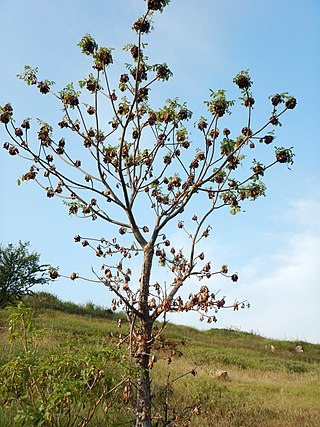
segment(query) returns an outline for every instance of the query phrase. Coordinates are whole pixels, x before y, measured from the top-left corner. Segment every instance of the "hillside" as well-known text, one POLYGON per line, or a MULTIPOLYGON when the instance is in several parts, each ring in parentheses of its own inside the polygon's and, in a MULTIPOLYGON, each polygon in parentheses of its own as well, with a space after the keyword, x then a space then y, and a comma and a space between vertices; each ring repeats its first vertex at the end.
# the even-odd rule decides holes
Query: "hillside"
MULTIPOLYGON (((161 417, 172 421, 166 425, 235 427, 276 426, 302 426, 315 427, 320 426, 320 346, 309 343, 271 340, 257 335, 231 330, 213 329, 204 332, 188 327, 168 325, 165 334, 166 340, 173 344, 175 354, 171 361, 163 348, 158 351, 157 360, 152 371, 155 408, 154 414, 159 426, 161 417), (304 351, 299 353, 295 349, 299 344, 304 351)), ((89 314, 72 314, 37 304, 34 317, 36 349, 35 354, 44 358, 60 357, 60 363, 67 358, 81 358, 82 354, 98 357, 108 349, 108 362, 98 359, 95 363, 107 363, 110 374, 110 383, 112 386, 112 373, 118 377, 124 374, 129 365, 123 351, 115 349, 117 341, 112 337, 126 330, 125 320, 119 331, 118 324, 119 317, 108 313, 108 319, 101 311, 89 314)), ((108 400, 108 407, 99 426, 130 425, 130 405, 121 386, 121 393, 108 400)), ((19 355, 21 363, 22 346, 18 339, 9 344, 8 310, 0 310, 0 361, 2 366, 19 355)), ((0 417, 0 427, 21 426, 23 417, 14 419, 21 407, 13 401, 5 400, 0 417)), ((62 419, 54 425, 79 425, 71 421, 67 422, 62 419)), ((90 426, 98 425, 97 418, 93 417, 90 426)), ((55 380, 59 383, 68 377, 60 378, 57 373, 55 380)), ((24 421, 26 426, 35 425, 33 421, 24 421)), ((33 356, 33 370, 37 368, 33 356)), ((1 376, 1 387, 6 382, 1 376)))

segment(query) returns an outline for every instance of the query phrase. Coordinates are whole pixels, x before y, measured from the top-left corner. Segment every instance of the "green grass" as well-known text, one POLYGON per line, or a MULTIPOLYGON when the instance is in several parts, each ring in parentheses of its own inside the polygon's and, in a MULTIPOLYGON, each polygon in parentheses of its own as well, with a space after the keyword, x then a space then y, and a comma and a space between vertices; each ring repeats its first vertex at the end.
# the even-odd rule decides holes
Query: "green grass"
POLYGON ((25 298, 24 302, 39 311, 46 309, 46 310, 57 311, 63 312, 71 314, 78 314, 91 317, 95 317, 113 319, 117 318, 121 316, 112 312, 112 310, 106 308, 89 302, 81 305, 74 303, 70 301, 62 301, 56 296, 47 292, 38 292, 25 298))
MULTIPOLYGON (((154 398, 154 419, 163 414, 166 394, 168 399, 168 411, 176 422, 170 425, 183 425, 209 427, 288 427, 292 426, 309 427, 320 427, 320 345, 299 342, 271 340, 254 334, 231 330, 217 329, 201 332, 193 328, 168 324, 165 334, 167 339, 175 340, 178 349, 184 354, 180 357, 174 357, 171 364, 167 364, 167 354, 162 350, 158 355, 158 360, 152 371, 154 398), (220 381, 213 375, 216 369, 227 370, 230 381, 220 381), (196 368, 197 376, 187 375, 176 381, 174 379, 196 368), (299 354, 294 351, 296 345, 302 345, 305 351, 299 354), (191 420, 188 424, 184 424, 184 417, 191 420), (270 344, 274 345, 275 351, 271 351, 270 344), (169 381, 170 387, 166 386, 169 381)), ((43 355, 53 352, 75 351, 79 353, 87 348, 98 350, 107 346, 115 347, 116 341, 111 336, 120 332, 117 326, 119 316, 108 313, 108 317, 102 316, 100 308, 94 313, 95 307, 91 307, 91 314, 70 314, 64 309, 60 310, 58 305, 44 308, 37 302, 35 306, 35 319, 36 327, 42 330, 37 340, 37 351, 43 355)), ((7 310, 0 310, 0 363, 4 364, 16 356, 21 350, 18 341, 10 344, 8 340, 7 310)), ((116 409, 117 416, 106 421, 105 426, 126 425, 130 420, 120 395, 116 409)), ((0 414, 0 427, 23 425, 13 420, 15 413, 14 408, 4 408, 0 414)), ((127 325, 123 324, 122 331, 126 331, 127 325)))

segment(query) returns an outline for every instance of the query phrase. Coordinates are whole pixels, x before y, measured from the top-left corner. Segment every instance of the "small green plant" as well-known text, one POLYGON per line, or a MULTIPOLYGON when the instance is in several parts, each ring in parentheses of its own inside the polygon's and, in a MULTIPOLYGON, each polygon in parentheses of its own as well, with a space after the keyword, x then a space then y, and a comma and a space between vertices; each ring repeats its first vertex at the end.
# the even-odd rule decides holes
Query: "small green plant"
POLYGON ((165 384, 157 384, 153 390, 155 402, 155 411, 154 420, 157 421, 157 425, 161 426, 174 425, 189 425, 194 415, 200 415, 200 409, 204 400, 205 400, 202 395, 200 400, 197 396, 192 396, 191 402, 187 402, 185 398, 178 393, 174 383, 183 379, 191 375, 196 377, 197 373, 195 367, 189 371, 172 378, 172 373, 170 370, 167 376, 165 384))
POLYGON ((32 308, 27 306, 21 302, 20 302, 17 307, 8 307, 11 313, 8 320, 9 326, 9 337, 11 342, 12 342, 18 339, 20 341, 25 353, 29 353, 35 350, 34 335, 33 323, 32 318, 32 308))

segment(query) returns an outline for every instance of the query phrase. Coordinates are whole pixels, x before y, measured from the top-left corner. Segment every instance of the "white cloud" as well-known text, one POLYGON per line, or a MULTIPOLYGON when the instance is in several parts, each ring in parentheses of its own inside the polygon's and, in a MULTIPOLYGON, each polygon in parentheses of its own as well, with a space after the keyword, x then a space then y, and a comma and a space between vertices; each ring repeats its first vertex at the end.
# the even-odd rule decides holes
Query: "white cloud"
MULTIPOLYGON (((283 223, 283 236, 280 240, 278 235, 274 235, 274 240, 277 245, 272 253, 264 253, 261 247, 257 256, 247 261, 242 269, 242 282, 235 288, 228 287, 226 291, 230 301, 241 294, 249 299, 252 306, 250 310, 235 312, 225 311, 220 314, 217 327, 234 327, 244 330, 256 332, 269 337, 283 339, 299 339, 314 342, 320 342, 320 333, 319 329, 320 319, 319 309, 320 295, 319 279, 320 275, 320 222, 318 213, 320 208, 320 204, 316 198, 306 198, 293 202, 289 207, 289 211, 281 215, 282 219, 277 219, 283 223), (289 234, 288 230, 293 230, 289 234)), ((175 318, 172 320, 199 327, 206 327, 206 325, 197 322, 198 316, 184 316, 179 319, 175 318)))

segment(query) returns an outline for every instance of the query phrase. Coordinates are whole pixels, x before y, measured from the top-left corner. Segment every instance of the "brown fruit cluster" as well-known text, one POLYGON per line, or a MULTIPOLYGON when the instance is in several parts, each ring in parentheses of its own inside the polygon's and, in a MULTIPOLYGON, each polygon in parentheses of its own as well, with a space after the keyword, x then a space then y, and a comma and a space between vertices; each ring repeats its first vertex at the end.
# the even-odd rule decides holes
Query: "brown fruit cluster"
POLYGON ((257 164, 257 165, 253 167, 253 172, 257 175, 263 175, 264 173, 264 169, 261 164, 257 164))
POLYGON ((40 81, 42 82, 39 82, 37 87, 39 88, 40 92, 40 93, 45 94, 47 94, 50 90, 50 88, 47 82, 46 82, 40 81))
POLYGON ((134 45, 133 45, 130 50, 132 56, 134 60, 137 60, 139 56, 139 50, 138 46, 134 45))
POLYGON ((95 52, 97 48, 97 45, 94 40, 90 35, 87 35, 83 37, 81 41, 81 46, 83 53, 87 54, 88 55, 93 55, 95 52))
POLYGON ((200 120, 198 124, 198 129, 202 131, 208 126, 207 122, 204 120, 200 120))
POLYGON ((247 75, 243 74, 241 74, 235 78, 234 82, 238 85, 239 89, 249 89, 251 85, 251 83, 250 79, 247 75))
POLYGON ((222 117, 225 113, 226 112, 228 107, 226 99, 224 97, 220 97, 214 101, 213 106, 214 113, 219 117, 222 117))
POLYGON ((64 154, 65 141, 63 138, 59 140, 57 150, 56 148, 56 152, 60 155, 64 154))
POLYGON ((134 30, 136 30, 138 33, 139 31, 142 33, 148 33, 150 29, 150 22, 143 18, 141 18, 134 22, 133 26, 134 30))
POLYGON ((74 107, 79 105, 79 99, 73 94, 66 94, 63 99, 63 102, 67 105, 74 107))
POLYGON ((96 55, 96 64, 102 65, 103 66, 107 66, 113 62, 112 58, 111 49, 107 48, 101 47, 98 51, 96 55))
POLYGON ((276 154, 276 158, 279 163, 287 163, 289 160, 289 156, 286 150, 282 150, 280 151, 276 154))
POLYGON ((64 128, 68 128, 69 125, 68 124, 64 119, 63 121, 59 122, 58 125, 61 129, 64 128))
POLYGON ((42 145, 48 146, 51 144, 50 133, 50 129, 48 125, 43 125, 40 129, 38 133, 38 138, 41 142, 42 145))
POLYGON ((120 77, 120 82, 125 84, 129 81, 129 77, 128 74, 122 74, 120 77))
POLYGON ((177 116, 180 121, 185 120, 191 117, 191 116, 190 112, 186 109, 182 109, 178 112, 177 116))
POLYGON ((295 98, 293 97, 292 97, 288 99, 287 100, 285 104, 287 109, 294 109, 296 106, 297 102, 295 98))
POLYGON ((244 136, 248 136, 252 135, 252 133, 251 129, 247 128, 249 127, 246 127, 242 128, 242 133, 244 136))
POLYGON ((232 273, 231 279, 233 282, 237 282, 238 280, 238 276, 235 272, 233 275, 232 273))
POLYGON ((7 103, 2 109, 2 111, 0 115, 0 122, 4 123, 5 124, 9 123, 10 119, 11 120, 13 113, 13 109, 10 103, 7 103))
POLYGON ((145 100, 148 96, 149 90, 149 88, 143 87, 144 88, 140 88, 137 95, 137 102, 141 102, 145 100))
POLYGON ((49 275, 51 279, 55 279, 59 277, 58 271, 56 270, 50 270, 49 273, 49 275))
POLYGON ((244 100, 244 105, 247 107, 252 107, 254 105, 255 101, 253 97, 245 97, 244 100))
POLYGON ((77 204, 73 203, 70 207, 69 209, 69 213, 70 215, 73 214, 77 214, 78 210, 78 208, 77 204))
POLYGON ((164 65, 159 65, 156 71, 156 75, 158 80, 168 80, 168 77, 169 79, 171 73, 168 67, 164 65))
POLYGON ((27 130, 30 129, 30 123, 28 119, 27 119, 23 120, 23 121, 21 125, 21 127, 27 130))
POLYGON ((148 0, 148 9, 150 10, 157 11, 161 9, 162 8, 164 4, 163 0, 148 0))
POLYGON ((269 144, 273 141, 274 137, 271 135, 267 135, 261 139, 260 142, 263 142, 268 145, 269 144))
POLYGON ((89 92, 94 93, 98 91, 101 88, 98 82, 94 79, 88 79, 86 83, 86 87, 89 92))
POLYGON ((51 188, 50 187, 47 191, 47 197, 50 198, 54 197, 54 193, 55 194, 53 189, 51 188))
POLYGON ((279 124, 279 121, 277 117, 275 116, 271 116, 269 120, 271 124, 276 126, 277 125, 279 124))
MULTIPOLYGON (((13 146, 9 146, 8 149, 9 154, 13 156, 19 154, 19 151, 17 147, 13 146)), ((4 147, 5 148, 6 148, 5 144, 4 147)))
POLYGON ((275 106, 276 106, 283 102, 283 100, 280 94, 278 94, 274 95, 271 99, 272 105, 275 106))
POLYGON ((23 179, 28 181, 31 180, 35 179, 37 172, 36 168, 33 166, 31 166, 29 171, 25 174, 23 175, 23 179))
POLYGON ((87 109, 87 113, 90 115, 96 114, 95 113, 96 111, 94 107, 93 106, 89 106, 87 109))

